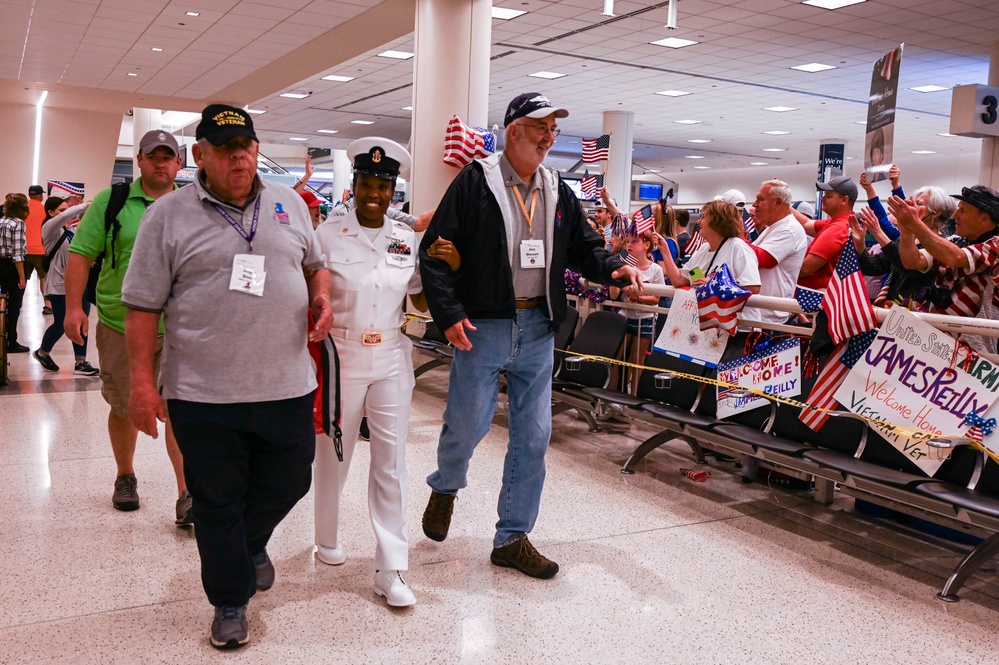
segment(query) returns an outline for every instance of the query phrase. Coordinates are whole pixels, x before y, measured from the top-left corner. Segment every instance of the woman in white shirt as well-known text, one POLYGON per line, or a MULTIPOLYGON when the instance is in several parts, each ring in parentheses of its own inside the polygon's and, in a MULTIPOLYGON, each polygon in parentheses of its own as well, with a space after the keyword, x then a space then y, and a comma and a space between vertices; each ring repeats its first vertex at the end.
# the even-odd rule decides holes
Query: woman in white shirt
POLYGON ((426 310, 418 266, 418 242, 414 230, 385 216, 393 195, 398 174, 406 177, 412 159, 402 146, 388 139, 373 137, 353 141, 346 150, 354 165, 353 188, 357 207, 346 215, 329 218, 316 229, 333 277, 332 305, 336 323, 331 333, 339 356, 339 397, 341 404, 342 462, 338 460, 331 438, 318 433, 315 463, 315 516, 317 559, 329 565, 343 564, 346 558, 340 535, 340 500, 357 439, 362 415, 366 413, 370 431, 369 510, 376 537, 374 592, 394 607, 412 606, 417 600, 401 574, 408 569, 408 529, 405 516, 409 481, 405 460, 405 448, 414 380, 410 341, 401 331, 407 294, 418 309, 426 310))

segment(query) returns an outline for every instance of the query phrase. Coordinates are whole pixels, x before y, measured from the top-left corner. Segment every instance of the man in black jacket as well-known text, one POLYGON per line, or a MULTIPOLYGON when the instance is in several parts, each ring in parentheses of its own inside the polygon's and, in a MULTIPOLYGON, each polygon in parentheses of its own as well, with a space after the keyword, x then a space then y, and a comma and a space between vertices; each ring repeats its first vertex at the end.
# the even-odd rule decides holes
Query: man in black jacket
POLYGON ((594 281, 642 284, 638 271, 604 249, 603 239, 588 226, 577 199, 555 172, 541 166, 557 135, 556 119, 567 117, 568 111, 555 107, 540 93, 525 93, 512 100, 505 115, 505 151, 472 163, 457 176, 440 203, 420 247, 421 277, 433 319, 456 349, 451 369, 448 400, 438 451, 438 469, 427 478, 432 491, 423 519, 424 534, 437 542, 446 539, 456 493, 467 485, 467 468, 474 449, 490 428, 497 400, 499 371, 505 369, 509 402, 509 441, 498 508, 499 517, 491 560, 494 565, 514 568, 532 577, 549 578, 557 574, 559 565, 538 553, 526 538, 536 522, 545 475, 545 457, 551 433, 551 380, 553 361, 553 333, 566 317, 564 271, 568 266, 594 281), (461 257, 460 270, 453 272, 445 261, 431 257, 427 250, 439 237, 453 242, 461 257))

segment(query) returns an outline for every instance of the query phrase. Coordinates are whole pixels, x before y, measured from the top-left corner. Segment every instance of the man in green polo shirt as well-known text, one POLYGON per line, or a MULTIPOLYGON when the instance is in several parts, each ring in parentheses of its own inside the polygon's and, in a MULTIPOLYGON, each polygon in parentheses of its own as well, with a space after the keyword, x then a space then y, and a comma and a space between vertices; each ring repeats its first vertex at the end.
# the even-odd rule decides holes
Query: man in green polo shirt
MULTIPOLYGON (((141 137, 137 159, 141 176, 129 185, 128 197, 117 217, 120 227, 115 234, 106 228, 105 217, 112 194, 111 187, 99 192, 85 214, 69 247, 70 257, 65 271, 66 311, 64 323, 67 337, 79 344, 88 333, 89 320, 81 305, 91 265, 101 255, 104 259, 96 290, 98 317, 96 339, 101 366, 102 394, 111 408, 108 420, 108 430, 117 467, 112 503, 117 510, 128 511, 139 509, 139 499, 133 463, 138 431, 129 419, 130 376, 124 336, 126 308, 122 304, 122 287, 140 222, 147 208, 162 196, 176 189, 175 177, 182 164, 179 147, 173 135, 166 131, 152 130, 141 137)), ((176 506, 176 525, 192 525, 191 502, 183 471, 183 458, 168 422, 165 445, 176 475, 179 496, 176 506)), ((159 331, 160 341, 156 351, 157 366, 162 346, 163 325, 161 320, 159 331)))

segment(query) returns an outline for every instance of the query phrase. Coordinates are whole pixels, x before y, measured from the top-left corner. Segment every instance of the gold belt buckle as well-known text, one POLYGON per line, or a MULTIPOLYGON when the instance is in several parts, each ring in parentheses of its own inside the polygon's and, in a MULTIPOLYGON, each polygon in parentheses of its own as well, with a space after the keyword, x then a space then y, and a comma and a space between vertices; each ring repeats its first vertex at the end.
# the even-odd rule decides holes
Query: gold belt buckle
POLYGON ((362 333, 361 340, 363 345, 368 346, 372 346, 381 344, 383 340, 381 332, 366 332, 362 333))

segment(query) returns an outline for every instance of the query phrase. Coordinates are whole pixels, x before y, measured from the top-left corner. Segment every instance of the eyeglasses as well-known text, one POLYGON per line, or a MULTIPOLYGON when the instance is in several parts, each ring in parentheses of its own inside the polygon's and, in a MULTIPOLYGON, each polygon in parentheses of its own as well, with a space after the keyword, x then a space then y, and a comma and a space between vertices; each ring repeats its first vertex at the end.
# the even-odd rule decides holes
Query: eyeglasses
POLYGON ((518 125, 529 128, 543 135, 550 131, 554 137, 558 137, 561 130, 557 127, 553 128, 544 123, 517 123, 518 125))

